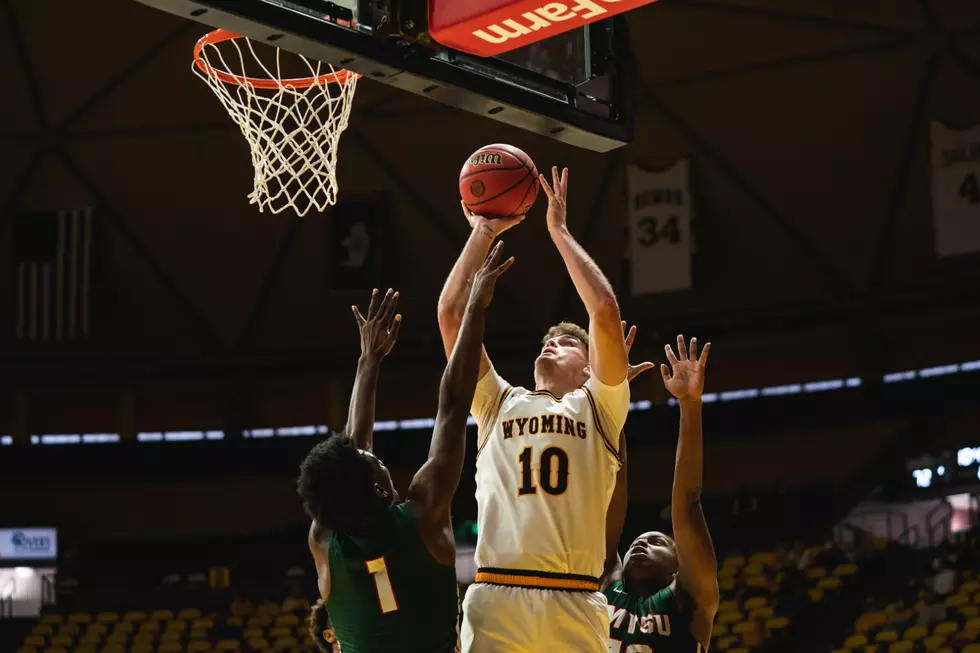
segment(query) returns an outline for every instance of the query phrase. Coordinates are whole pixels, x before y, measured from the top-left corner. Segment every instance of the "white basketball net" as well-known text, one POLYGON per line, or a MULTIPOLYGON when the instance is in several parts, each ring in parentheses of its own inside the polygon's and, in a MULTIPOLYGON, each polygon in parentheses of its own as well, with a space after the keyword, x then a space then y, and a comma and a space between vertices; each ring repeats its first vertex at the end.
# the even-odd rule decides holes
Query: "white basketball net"
POLYGON ((323 76, 344 72, 324 63, 293 54, 306 65, 310 77, 322 79, 310 86, 297 88, 281 75, 280 50, 276 48, 274 72, 256 55, 252 41, 243 37, 224 41, 227 59, 219 43, 205 45, 200 52, 204 70, 195 63, 193 71, 207 82, 248 141, 254 170, 254 185, 248 200, 262 211, 268 208, 274 215, 292 207, 301 217, 313 207, 320 211, 336 203, 338 188, 336 176, 339 141, 348 123, 358 76, 349 74, 344 82, 324 81, 323 76), (273 89, 257 88, 245 78, 247 55, 239 45, 238 40, 245 41, 251 58, 272 82, 273 89), (219 71, 226 73, 224 81, 219 71))

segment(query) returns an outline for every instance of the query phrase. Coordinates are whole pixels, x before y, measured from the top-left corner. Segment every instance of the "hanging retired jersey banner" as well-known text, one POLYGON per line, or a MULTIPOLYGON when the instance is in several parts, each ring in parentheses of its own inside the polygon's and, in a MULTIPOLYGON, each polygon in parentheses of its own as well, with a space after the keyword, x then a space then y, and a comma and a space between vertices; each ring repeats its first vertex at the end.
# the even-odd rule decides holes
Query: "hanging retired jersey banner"
POLYGON ((933 214, 937 255, 945 257, 980 251, 980 126, 964 131, 952 130, 935 121, 932 125, 932 158, 931 162, 933 214))
POLYGON ((683 160, 666 170, 652 173, 632 164, 627 168, 630 235, 631 290, 634 295, 676 291, 692 288, 691 262, 692 252, 691 227, 692 212, 689 179, 689 161, 683 160))

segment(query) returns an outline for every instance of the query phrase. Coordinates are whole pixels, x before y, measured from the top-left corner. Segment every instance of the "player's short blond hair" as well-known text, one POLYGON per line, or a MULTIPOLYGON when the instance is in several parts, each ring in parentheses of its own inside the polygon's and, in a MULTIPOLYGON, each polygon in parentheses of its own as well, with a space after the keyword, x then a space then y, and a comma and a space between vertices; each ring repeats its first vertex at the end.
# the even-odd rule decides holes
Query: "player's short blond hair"
POLYGON ((546 343, 549 339, 565 336, 570 336, 575 338, 582 342, 587 354, 589 349, 589 334, 584 328, 574 323, 568 321, 564 321, 549 328, 542 339, 542 344, 546 343))

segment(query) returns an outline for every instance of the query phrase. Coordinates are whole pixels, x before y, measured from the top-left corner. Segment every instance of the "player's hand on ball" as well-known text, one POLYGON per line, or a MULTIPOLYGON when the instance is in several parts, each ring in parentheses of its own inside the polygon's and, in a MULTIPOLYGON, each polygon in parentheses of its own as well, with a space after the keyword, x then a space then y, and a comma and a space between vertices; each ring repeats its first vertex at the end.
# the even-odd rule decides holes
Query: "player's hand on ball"
POLYGON ((489 218, 472 213, 464 201, 461 201, 462 209, 467 220, 473 229, 478 229, 482 235, 493 239, 500 235, 504 232, 520 223, 525 219, 525 215, 507 218, 489 218))
POLYGON ((666 389, 680 401, 690 399, 697 400, 701 398, 703 391, 705 370, 711 345, 706 343, 699 357, 697 351, 697 338, 692 338, 689 352, 682 334, 677 336, 677 356, 669 345, 665 345, 665 349, 670 368, 665 364, 661 364, 661 373, 666 389))
POLYGON ((383 298, 379 300, 379 293, 377 289, 373 290, 371 299, 366 319, 355 305, 351 307, 360 332, 361 349, 362 355, 375 357, 379 360, 390 352, 397 339, 402 320, 402 315, 395 312, 397 305, 399 293, 389 288, 383 298))
POLYGON ((549 232, 558 229, 566 228, 566 221, 568 169, 564 168, 560 175, 556 167, 552 167, 552 185, 549 185, 544 175, 539 175, 539 180, 543 190, 548 198, 548 206, 546 216, 547 225, 549 232))
POLYGON ((482 308, 486 308, 491 302, 497 279, 514 263, 514 257, 509 257, 504 263, 499 263, 502 251, 503 241, 498 241, 481 267, 476 273, 473 279, 469 302, 482 308))
MULTIPOLYGON (((642 373, 655 367, 654 363, 646 361, 636 365, 628 364, 627 381, 631 382, 635 378, 642 373)), ((635 325, 631 326, 628 331, 626 329, 627 323, 623 320, 621 324, 625 334, 624 342, 627 355, 629 354, 634 343, 637 330, 635 325)))

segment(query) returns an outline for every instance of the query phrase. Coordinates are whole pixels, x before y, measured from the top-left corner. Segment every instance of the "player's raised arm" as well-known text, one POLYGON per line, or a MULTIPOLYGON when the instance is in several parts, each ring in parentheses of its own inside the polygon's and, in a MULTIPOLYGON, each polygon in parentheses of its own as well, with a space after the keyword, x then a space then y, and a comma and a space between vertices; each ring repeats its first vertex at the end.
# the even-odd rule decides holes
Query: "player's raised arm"
POLYGON ((398 337, 402 316, 396 313, 398 293, 389 288, 380 303, 378 290, 374 288, 366 317, 361 314, 356 306, 351 307, 360 332, 361 353, 358 362, 356 375, 350 401, 346 432, 353 438, 358 449, 373 451, 373 430, 375 418, 376 390, 381 361, 391 350, 398 337))
POLYGON ((678 400, 680 408, 680 430, 676 455, 671 508, 673 528, 678 558, 678 584, 695 603, 693 633, 702 643, 710 639, 711 625, 720 600, 717 579, 717 561, 701 505, 703 455, 702 450, 702 418, 701 411, 705 369, 710 348, 708 342, 698 358, 696 337, 691 339, 690 356, 682 335, 677 338, 677 356, 667 344, 666 352, 670 367, 661 364, 661 371, 665 386, 678 400))
MULTIPOLYGON (((446 355, 450 356, 459 333, 464 313, 470 294, 470 287, 474 276, 486 259, 495 238, 508 229, 523 221, 525 216, 510 218, 491 219, 475 215, 469 211, 465 204, 462 204, 463 211, 472 228, 470 235, 460 255, 448 276, 440 295, 438 306, 438 321, 446 355)), ((490 369, 490 361, 483 349, 480 370, 480 379, 490 369)))
POLYGON ((619 386, 627 376, 627 357, 622 336, 619 306, 611 285, 594 261, 569 232, 566 221, 566 205, 568 174, 567 167, 560 175, 557 168, 552 168, 552 186, 541 174, 540 183, 548 199, 547 224, 549 232, 564 261, 572 281, 590 316, 590 363, 594 374, 599 381, 608 386, 619 386))
POLYGON ((478 381, 486 309, 491 300, 497 279, 513 262, 513 257, 500 264, 500 260, 503 242, 499 242, 475 274, 469 298, 464 310, 460 329, 441 381, 438 410, 427 461, 415 476, 409 490, 409 498, 420 502, 424 513, 434 521, 448 518, 451 501, 459 482, 464 460, 466 423, 478 381))

